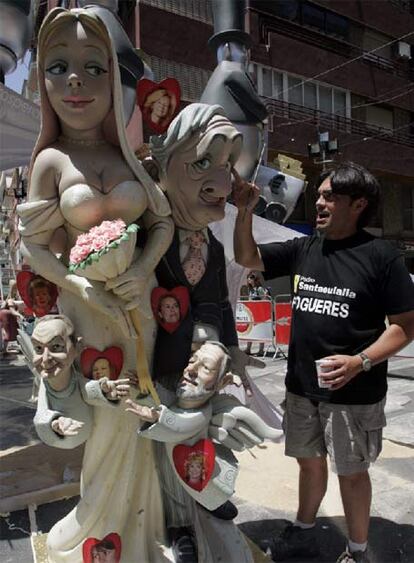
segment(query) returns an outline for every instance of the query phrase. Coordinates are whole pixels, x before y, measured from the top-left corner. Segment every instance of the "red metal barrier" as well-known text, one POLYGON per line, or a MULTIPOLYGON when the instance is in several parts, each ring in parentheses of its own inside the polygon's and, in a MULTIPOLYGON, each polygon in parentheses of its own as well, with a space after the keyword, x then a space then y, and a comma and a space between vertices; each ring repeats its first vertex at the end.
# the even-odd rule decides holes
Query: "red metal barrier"
POLYGON ((273 323, 273 300, 267 300, 238 301, 236 311, 236 327, 239 340, 252 341, 256 341, 268 343, 273 343, 274 334, 273 323))
POLYGON ((278 302, 276 301, 274 305, 275 329, 275 341, 277 345, 288 345, 290 340, 291 323, 292 313, 292 307, 290 302, 278 302))

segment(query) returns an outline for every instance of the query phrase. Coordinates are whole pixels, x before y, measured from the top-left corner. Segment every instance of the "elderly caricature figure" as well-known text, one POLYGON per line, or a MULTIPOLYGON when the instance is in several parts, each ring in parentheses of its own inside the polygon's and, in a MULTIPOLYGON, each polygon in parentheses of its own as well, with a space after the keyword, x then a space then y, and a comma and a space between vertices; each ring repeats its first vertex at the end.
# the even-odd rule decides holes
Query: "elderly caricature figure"
MULTIPOLYGON (((138 308, 142 311, 142 338, 149 361, 153 352, 155 320, 148 317, 150 292, 155 283, 154 268, 169 245, 173 228, 167 199, 136 158, 127 140, 123 111, 120 73, 114 39, 122 30, 117 18, 102 7, 116 30, 111 35, 93 5, 83 9, 67 10, 57 8, 49 12, 42 25, 38 40, 38 77, 41 102, 42 124, 30 167, 28 202, 19 206, 22 241, 21 251, 35 271, 59 287, 59 309, 70 317, 85 346, 100 349, 116 345, 124 350, 124 372, 136 368, 136 335, 128 310, 138 308), (140 252, 138 248, 126 273, 103 283, 70 273, 68 269, 68 257, 78 235, 107 220, 121 219, 128 225, 136 221, 147 230, 147 242, 140 252), (65 241, 58 258, 52 250, 56 238, 65 241)), ((109 531, 121 535, 125 560, 133 560, 139 552, 144 560, 157 559, 163 542, 162 507, 151 447, 146 440, 136 440, 129 416, 122 408, 105 409, 95 406, 94 420, 83 460, 81 498, 79 504, 49 531, 47 543, 49 558, 55 562, 78 563, 81 559, 82 542, 87 537, 102 537, 109 531), (138 506, 152 509, 145 512, 146 526, 142 526, 138 506), (78 517, 79 510, 83 513, 81 529, 78 517)))
MULTIPOLYGON (((218 391, 232 381, 234 376, 228 371, 231 359, 227 350, 220 342, 208 341, 193 353, 182 375, 177 388, 175 401, 168 407, 164 405, 152 408, 140 405, 131 400, 127 400, 128 410, 147 422, 138 430, 138 434, 166 444, 165 450, 159 449, 161 460, 164 488, 167 488, 172 479, 167 477, 168 470, 174 474, 188 495, 209 510, 213 511, 226 502, 234 492, 234 486, 238 471, 238 463, 230 449, 240 450, 259 444, 266 438, 272 439, 280 435, 280 431, 267 426, 256 414, 244 406, 234 397, 218 394, 218 391), (210 479, 206 483, 205 458, 201 452, 197 451, 188 455, 182 467, 175 461, 175 447, 180 444, 185 444, 195 447, 202 440, 211 441, 213 438, 215 443, 215 455, 214 470, 210 479), (223 424, 223 420, 232 422, 223 424)), ((170 493, 176 495, 174 489, 170 493)))
POLYGON ((201 342, 212 339, 221 341, 232 351, 238 344, 232 308, 228 300, 228 291, 225 272, 225 261, 223 248, 208 228, 209 223, 223 219, 226 200, 232 189, 232 169, 238 157, 242 143, 241 135, 224 115, 221 107, 202 104, 191 104, 180 112, 170 125, 165 136, 153 138, 152 157, 143 161, 146 167, 167 193, 175 226, 174 238, 156 272, 159 285, 169 290, 178 285, 183 285, 189 289, 191 311, 173 334, 158 330, 153 371, 155 378, 173 390, 190 356, 193 342, 201 342))
POLYGON ((130 383, 136 383, 134 377, 111 381, 106 377, 97 382, 87 380, 74 368, 74 362, 77 355, 77 344, 79 339, 75 340, 73 323, 65 315, 47 315, 37 321, 31 339, 33 347, 33 364, 41 379, 37 409, 34 421, 35 428, 41 440, 51 446, 70 449, 84 442, 89 436, 92 425, 92 411, 89 405, 104 405, 128 395, 130 383))

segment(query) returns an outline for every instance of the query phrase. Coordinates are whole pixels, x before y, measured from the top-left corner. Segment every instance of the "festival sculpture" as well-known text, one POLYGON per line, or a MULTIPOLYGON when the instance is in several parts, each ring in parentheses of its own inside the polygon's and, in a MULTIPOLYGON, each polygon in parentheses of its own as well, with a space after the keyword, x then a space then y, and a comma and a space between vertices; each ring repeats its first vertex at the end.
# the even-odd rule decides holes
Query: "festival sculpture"
MULTIPOLYGON (((153 270, 170 243, 173 228, 168 201, 137 160, 127 142, 123 115, 121 83, 115 48, 106 27, 93 9, 71 10, 55 9, 49 13, 41 28, 38 44, 38 69, 42 116, 42 125, 31 163, 28 202, 19 206, 18 212, 21 220, 22 252, 34 271, 59 287, 59 309, 71 319, 85 346, 103 350, 111 346, 121 347, 124 357, 123 373, 136 368, 136 337, 140 336, 149 363, 152 357, 155 324, 150 312, 149 293, 155 284, 153 270), (78 236, 105 220, 113 221, 121 218, 127 226, 136 221, 147 230, 147 240, 124 273, 107 283, 88 279, 68 271, 68 255, 78 236), (61 233, 65 242, 59 260, 49 247, 61 233), (140 335, 136 334, 129 311, 140 309, 140 335)), ((47 544, 50 561, 79 563, 82 559, 82 545, 87 538, 102 538, 111 533, 120 534, 123 561, 135 561, 138 553, 144 561, 164 561, 164 526, 160 493, 150 441, 136 438, 136 419, 119 406, 110 409, 94 406, 94 423, 86 444, 82 470, 81 500, 75 508, 49 531, 47 544)))
MULTIPOLYGON (((50 530, 47 540, 48 557, 52 563, 77 563, 91 560, 94 550, 111 548, 121 562, 144 562, 183 561, 180 551, 168 550, 165 526, 171 524, 171 502, 165 492, 167 474, 158 466, 166 451, 162 443, 154 457, 152 439, 137 431, 139 423, 120 399, 132 391, 135 381, 130 371, 137 368, 137 390, 132 397, 155 408, 168 393, 175 395, 178 382, 192 353, 207 340, 222 341, 229 349, 233 370, 244 379, 244 369, 251 360, 238 350, 233 314, 228 300, 223 248, 208 228, 209 223, 223 218, 226 199, 231 189, 231 173, 242 146, 242 137, 217 106, 193 104, 184 109, 170 125, 166 134, 152 139, 152 156, 144 162, 155 178, 150 177, 128 144, 122 104, 121 81, 113 39, 97 10, 85 8, 70 11, 58 8, 49 13, 40 30, 38 45, 39 88, 41 96, 42 126, 31 163, 28 202, 19 206, 23 254, 33 270, 59 288, 58 307, 71 321, 89 359, 82 364, 88 381, 66 369, 61 378, 68 387, 55 390, 50 376, 43 385, 40 419, 50 435, 41 438, 55 446, 70 438, 86 442, 82 468, 81 497, 77 506, 50 530), (75 405, 60 403, 53 393, 68 390, 77 381, 75 405), (122 352, 122 369, 109 370, 114 348, 122 352), (154 388, 147 369, 151 364, 158 390, 154 388), (84 416, 72 410, 83 402, 86 408, 84 416), (150 298, 154 290, 159 292, 156 300, 150 298), (71 421, 53 422, 60 417, 71 421)), ((234 523, 216 519, 220 506, 196 502, 173 475, 174 505, 184 498, 183 517, 193 525, 197 546, 192 561, 203 563, 252 563, 253 557, 246 541, 234 523)), ((42 332, 50 319, 44 320, 35 334, 34 343, 44 349, 50 340, 42 332)), ((189 482, 195 480, 201 461, 193 457, 187 465, 189 482)), ((217 441, 228 430, 217 426, 217 441)))
POLYGON ((214 510, 225 503, 233 495, 238 469, 238 463, 231 450, 241 451, 262 443, 265 438, 273 439, 280 436, 281 431, 268 426, 252 411, 243 405, 233 396, 217 392, 234 382, 234 375, 229 371, 231 359, 227 349, 219 342, 207 341, 193 353, 178 383, 175 400, 172 404, 149 408, 127 400, 128 410, 147 422, 138 430, 138 435, 167 444, 165 457, 163 461, 163 471, 172 470, 181 485, 192 498, 209 510, 214 510))
POLYGON ((102 376, 98 381, 89 381, 81 375, 74 365, 80 339, 75 338, 73 325, 69 318, 63 315, 46 315, 37 322, 31 338, 33 349, 32 362, 41 379, 36 414, 34 420, 35 429, 43 442, 51 446, 66 449, 71 449, 81 444, 89 437, 93 422, 92 405, 108 406, 117 404, 118 400, 128 395, 130 384, 136 385, 136 379, 131 373, 128 378, 111 381, 109 377, 102 376))

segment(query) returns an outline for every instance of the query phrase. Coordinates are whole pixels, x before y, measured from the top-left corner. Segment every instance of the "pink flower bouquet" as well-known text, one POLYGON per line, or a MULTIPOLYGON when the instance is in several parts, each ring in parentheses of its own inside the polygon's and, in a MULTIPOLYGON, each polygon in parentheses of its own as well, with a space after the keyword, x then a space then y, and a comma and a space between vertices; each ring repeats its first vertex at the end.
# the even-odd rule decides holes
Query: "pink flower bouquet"
POLYGON ((104 221, 98 226, 92 227, 88 232, 78 236, 74 247, 71 249, 69 271, 92 280, 107 281, 124 273, 131 264, 135 249, 138 226, 134 224, 127 225, 120 219, 110 221, 104 221))

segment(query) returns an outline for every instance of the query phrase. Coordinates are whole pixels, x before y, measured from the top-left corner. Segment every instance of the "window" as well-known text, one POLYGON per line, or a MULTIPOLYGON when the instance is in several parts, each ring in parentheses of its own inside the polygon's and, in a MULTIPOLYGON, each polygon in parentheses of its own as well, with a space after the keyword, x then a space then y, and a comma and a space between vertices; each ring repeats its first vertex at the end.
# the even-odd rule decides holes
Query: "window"
POLYGON ((377 56, 382 57, 388 59, 392 59, 392 45, 388 45, 385 47, 381 47, 387 44, 393 40, 389 37, 369 29, 365 29, 364 31, 362 48, 363 47, 364 51, 370 51, 374 50, 373 56, 377 56))
POLYGON ((327 113, 332 113, 332 88, 330 88, 320 85, 319 88, 319 109, 324 112, 327 113))
POLYGON ((334 36, 344 40, 348 39, 349 33, 349 19, 334 12, 331 12, 319 6, 302 1, 300 9, 300 24, 314 28, 323 33, 334 36))
POLYGON ((394 125, 393 120, 393 111, 389 109, 382 107, 373 105, 366 108, 366 122, 367 124, 392 130, 394 125))
POLYGON ((288 79, 288 89, 286 92, 288 99, 288 101, 297 105, 303 105, 302 81, 300 78, 289 76, 288 79))
POLYGON ((345 117, 350 117, 350 93, 347 91, 304 78, 275 70, 257 63, 251 63, 249 69, 251 75, 257 87, 259 95, 316 110, 331 114, 333 113, 345 117))
POLYGON ((311 109, 317 109, 317 97, 316 90, 317 92, 317 87, 316 83, 308 82, 304 84, 304 100, 303 105, 311 109))
POLYGON ((272 97, 273 90, 272 79, 272 73, 271 69, 264 67, 263 66, 262 73, 262 87, 263 95, 267 97, 272 97))
POLYGON ((334 113, 346 117, 346 93, 342 91, 336 90, 334 90, 334 113))
POLYGON ((325 10, 316 6, 308 4, 302 4, 302 9, 301 13, 302 19, 302 24, 317 28, 321 31, 325 32, 325 10))

